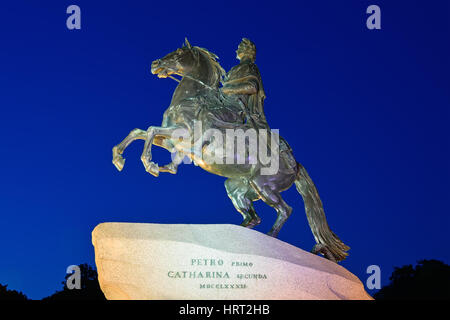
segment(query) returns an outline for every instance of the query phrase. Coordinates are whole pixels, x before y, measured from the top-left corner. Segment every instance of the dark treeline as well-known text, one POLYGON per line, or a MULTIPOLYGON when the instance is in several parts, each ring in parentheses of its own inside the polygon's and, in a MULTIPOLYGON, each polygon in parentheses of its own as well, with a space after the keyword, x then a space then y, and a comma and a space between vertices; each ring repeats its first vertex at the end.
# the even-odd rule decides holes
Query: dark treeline
POLYGON ((420 260, 416 266, 408 265, 399 268, 395 267, 390 279, 390 284, 380 289, 373 297, 377 300, 433 300, 450 299, 450 266, 438 260, 420 260))
POLYGON ((17 301, 24 300, 28 300, 28 298, 21 292, 19 292, 15 290, 11 290, 7 289, 7 285, 4 285, 0 284, 0 300, 13 300, 17 301))
MULTIPOLYGON (((76 300, 105 300, 104 294, 99 287, 97 271, 87 264, 79 265, 81 276, 81 282, 80 280, 81 288, 79 289, 69 289, 66 283, 71 274, 67 274, 64 281, 62 281, 62 289, 49 296, 42 299, 44 301, 76 300)), ((0 284, 0 300, 29 300, 23 293, 12 290, 7 290, 6 287, 0 284)))

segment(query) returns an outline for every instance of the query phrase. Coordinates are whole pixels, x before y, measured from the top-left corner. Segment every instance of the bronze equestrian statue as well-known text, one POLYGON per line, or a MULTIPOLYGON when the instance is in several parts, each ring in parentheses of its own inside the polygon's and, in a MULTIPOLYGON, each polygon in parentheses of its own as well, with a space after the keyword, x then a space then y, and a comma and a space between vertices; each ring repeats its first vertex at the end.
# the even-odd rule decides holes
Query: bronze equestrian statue
POLYGON ((294 183, 298 192, 302 195, 309 224, 316 242, 312 252, 321 253, 327 258, 337 262, 346 258, 349 248, 329 228, 317 189, 303 166, 295 160, 292 150, 287 143, 275 130, 271 131, 264 114, 264 103, 265 95, 260 74, 255 62, 256 46, 249 40, 244 38, 236 52, 241 63, 226 73, 217 61, 218 57, 206 49, 191 45, 187 40, 184 46, 160 59, 152 61, 151 72, 161 78, 181 76, 181 80, 174 92, 169 107, 164 113, 161 126, 150 126, 147 130, 135 129, 119 144, 113 148, 113 162, 119 171, 123 169, 125 160, 122 156, 125 149, 132 141, 139 139, 146 140, 141 158, 147 172, 157 177, 160 172, 176 173, 178 165, 186 156, 203 169, 211 173, 226 177, 225 186, 227 193, 236 209, 243 217, 242 226, 251 228, 262 222, 252 205, 254 201, 261 200, 276 210, 277 218, 268 235, 276 237, 293 210, 282 198, 281 192, 290 188, 294 183), (152 161, 151 146, 156 145, 164 148, 175 155, 171 163, 161 167, 152 161), (234 142, 229 144, 228 135, 231 131, 235 133, 238 140, 242 138, 236 149, 234 142), (269 150, 255 155, 256 142, 259 150, 269 150), (223 137, 227 137, 227 144, 223 143, 223 137))

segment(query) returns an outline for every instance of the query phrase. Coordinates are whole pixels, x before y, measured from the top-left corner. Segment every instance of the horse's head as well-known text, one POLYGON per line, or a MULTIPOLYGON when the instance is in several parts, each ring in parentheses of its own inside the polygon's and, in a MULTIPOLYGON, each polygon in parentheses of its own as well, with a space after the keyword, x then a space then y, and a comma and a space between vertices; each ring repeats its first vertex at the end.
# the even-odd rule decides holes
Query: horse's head
POLYGON ((187 76, 199 80, 213 86, 218 86, 219 81, 225 72, 217 61, 218 57, 214 54, 203 48, 195 46, 191 46, 186 38, 184 46, 168 54, 161 59, 158 59, 152 62, 151 69, 151 73, 158 75, 159 78, 165 78, 173 74, 181 75, 182 77, 187 76))
POLYGON ((158 59, 152 62, 151 69, 152 74, 156 74, 160 78, 165 78, 172 74, 176 74, 181 75, 190 74, 195 63, 197 59, 194 52, 192 47, 186 39, 185 46, 179 48, 175 51, 171 52, 161 59, 158 59))

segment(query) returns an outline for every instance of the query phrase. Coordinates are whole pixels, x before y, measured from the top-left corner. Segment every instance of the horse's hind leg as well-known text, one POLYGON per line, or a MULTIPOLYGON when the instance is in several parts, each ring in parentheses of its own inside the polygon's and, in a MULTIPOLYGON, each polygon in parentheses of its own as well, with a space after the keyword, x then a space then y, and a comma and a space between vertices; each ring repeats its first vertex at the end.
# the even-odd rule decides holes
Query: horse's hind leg
POLYGON ((139 129, 133 129, 125 139, 119 144, 113 147, 113 158, 112 162, 120 172, 122 170, 125 162, 125 160, 122 156, 123 153, 127 146, 132 142, 138 139, 146 140, 147 134, 147 132, 143 130, 139 129))
POLYGON ((238 212, 240 212, 244 219, 241 225, 245 227, 252 228, 257 225, 261 222, 261 220, 254 209, 253 205, 253 201, 257 199, 258 197, 251 186, 247 182, 240 179, 229 179, 225 181, 225 186, 227 193, 233 204, 238 212))
POLYGON ((292 208, 288 205, 286 203, 281 196, 280 192, 275 188, 269 184, 265 184, 260 181, 256 180, 252 180, 250 183, 261 199, 267 204, 274 208, 277 212, 277 217, 275 222, 271 229, 267 234, 271 236, 276 237, 284 224, 292 212, 292 208))

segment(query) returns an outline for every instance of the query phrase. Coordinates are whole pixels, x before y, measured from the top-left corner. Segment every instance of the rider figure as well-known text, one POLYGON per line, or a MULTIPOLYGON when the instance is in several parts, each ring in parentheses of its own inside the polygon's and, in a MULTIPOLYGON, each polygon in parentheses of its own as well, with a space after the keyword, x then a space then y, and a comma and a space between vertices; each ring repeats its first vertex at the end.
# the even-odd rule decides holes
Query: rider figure
POLYGON ((245 38, 243 38, 236 51, 237 57, 240 63, 231 69, 226 75, 223 82, 222 93, 233 96, 239 99, 245 106, 247 117, 247 121, 251 122, 255 129, 263 129, 270 130, 264 112, 264 104, 265 94, 259 70, 255 63, 256 53, 256 48, 253 42, 245 38))
MULTIPOLYGON (((250 123, 259 133, 259 129, 266 129, 269 136, 270 128, 267 122, 264 112, 264 100, 266 97, 262 82, 261 76, 258 68, 255 63, 256 55, 256 47, 254 43, 247 38, 243 38, 236 51, 237 58, 241 62, 232 68, 226 75, 223 82, 222 92, 227 95, 237 98, 241 101, 245 108, 248 123, 250 123)), ((285 140, 280 135, 279 145, 281 155, 286 153, 282 151, 292 151, 287 153, 289 154, 293 152, 285 140)), ((292 156, 286 155, 281 157, 289 162, 295 161, 292 156)), ((297 164, 291 163, 292 167, 297 164)))

